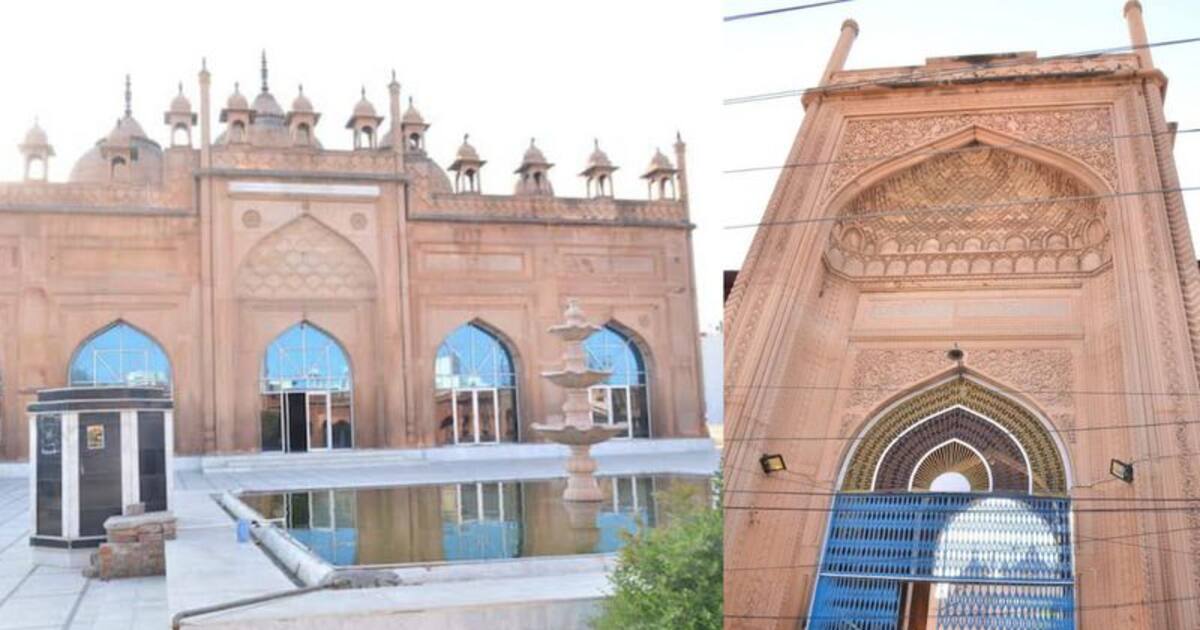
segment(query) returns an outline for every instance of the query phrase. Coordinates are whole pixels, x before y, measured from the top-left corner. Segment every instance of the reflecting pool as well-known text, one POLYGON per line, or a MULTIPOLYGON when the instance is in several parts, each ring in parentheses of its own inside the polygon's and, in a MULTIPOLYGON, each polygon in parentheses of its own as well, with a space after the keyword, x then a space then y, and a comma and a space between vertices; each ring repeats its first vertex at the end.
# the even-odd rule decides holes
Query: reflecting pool
POLYGON ((605 500, 592 504, 564 503, 561 498, 566 479, 527 481, 479 482, 440 485, 242 494, 240 499, 264 517, 287 529, 288 534, 331 564, 342 566, 477 561, 614 552, 624 544, 624 533, 634 533, 645 527, 653 528, 669 519, 663 494, 699 502, 711 500, 711 480, 707 477, 685 476, 625 476, 598 478, 605 500))

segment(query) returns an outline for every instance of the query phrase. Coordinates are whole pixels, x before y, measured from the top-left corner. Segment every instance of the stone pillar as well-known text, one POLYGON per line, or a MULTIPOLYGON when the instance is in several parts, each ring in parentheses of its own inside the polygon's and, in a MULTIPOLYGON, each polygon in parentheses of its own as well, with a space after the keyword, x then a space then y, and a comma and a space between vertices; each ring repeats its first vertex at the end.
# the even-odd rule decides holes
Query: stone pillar
POLYGON ((849 54, 851 47, 859 32, 858 24, 854 20, 848 19, 842 23, 839 37, 822 77, 820 84, 823 86, 829 83, 833 74, 841 71, 849 54))

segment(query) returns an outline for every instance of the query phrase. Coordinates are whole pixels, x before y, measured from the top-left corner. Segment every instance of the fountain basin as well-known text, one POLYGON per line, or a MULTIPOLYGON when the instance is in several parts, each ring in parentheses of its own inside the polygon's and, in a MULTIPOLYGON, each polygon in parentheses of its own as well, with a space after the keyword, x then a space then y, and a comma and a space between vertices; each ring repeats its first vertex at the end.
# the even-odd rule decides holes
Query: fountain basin
POLYGON ((587 369, 582 371, 574 370, 564 370, 548 372, 543 372, 541 375, 552 383, 561 387, 569 389, 583 389, 601 383, 609 377, 610 372, 587 369))
POLYGON ((539 434, 554 442, 571 446, 593 445, 610 439, 628 432, 628 423, 608 424, 594 424, 584 428, 566 424, 561 425, 535 424, 531 427, 539 434))

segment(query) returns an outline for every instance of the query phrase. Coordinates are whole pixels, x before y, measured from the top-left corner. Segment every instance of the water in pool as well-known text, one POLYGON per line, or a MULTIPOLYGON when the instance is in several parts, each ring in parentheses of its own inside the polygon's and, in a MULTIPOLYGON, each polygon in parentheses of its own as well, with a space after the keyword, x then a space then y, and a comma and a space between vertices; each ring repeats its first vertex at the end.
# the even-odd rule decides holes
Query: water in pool
POLYGON ((661 493, 679 484, 692 487, 690 495, 699 502, 710 496, 709 478, 690 476, 623 476, 598 479, 606 498, 598 504, 570 504, 560 500, 566 480, 512 481, 359 489, 323 490, 241 495, 242 501, 286 529, 291 536, 331 564, 342 566, 474 561, 613 552, 624 544, 623 532, 633 533, 644 527, 655 527, 668 518, 661 493))

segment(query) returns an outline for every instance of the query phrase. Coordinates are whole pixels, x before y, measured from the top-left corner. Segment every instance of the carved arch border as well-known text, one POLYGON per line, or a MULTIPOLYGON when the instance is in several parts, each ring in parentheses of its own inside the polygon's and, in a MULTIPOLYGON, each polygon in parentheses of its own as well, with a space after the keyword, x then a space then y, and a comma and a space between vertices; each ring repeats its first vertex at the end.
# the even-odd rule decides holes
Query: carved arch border
MULTIPOLYGON (((1020 138, 982 125, 971 124, 869 167, 837 188, 826 200, 824 217, 838 218, 846 207, 861 193, 892 176, 912 168, 939 155, 944 151, 960 149, 976 142, 987 146, 1006 151, 1063 172, 1077 179, 1097 195, 1109 195, 1115 192, 1102 175, 1089 165, 1070 155, 1052 147, 1020 138)), ((1107 222, 1112 206, 1110 199, 1099 199, 1107 222)))
POLYGON ((948 374, 940 374, 883 403, 871 413, 844 455, 837 485, 843 492, 868 492, 872 490, 876 465, 893 441, 908 429, 935 414, 955 406, 960 406, 994 422, 1011 434, 1026 454, 1031 474, 1031 485, 1034 494, 1067 495, 1072 483, 1071 468, 1067 452, 1059 436, 1045 415, 1030 402, 1016 397, 1011 390, 965 368, 955 368, 948 374))

